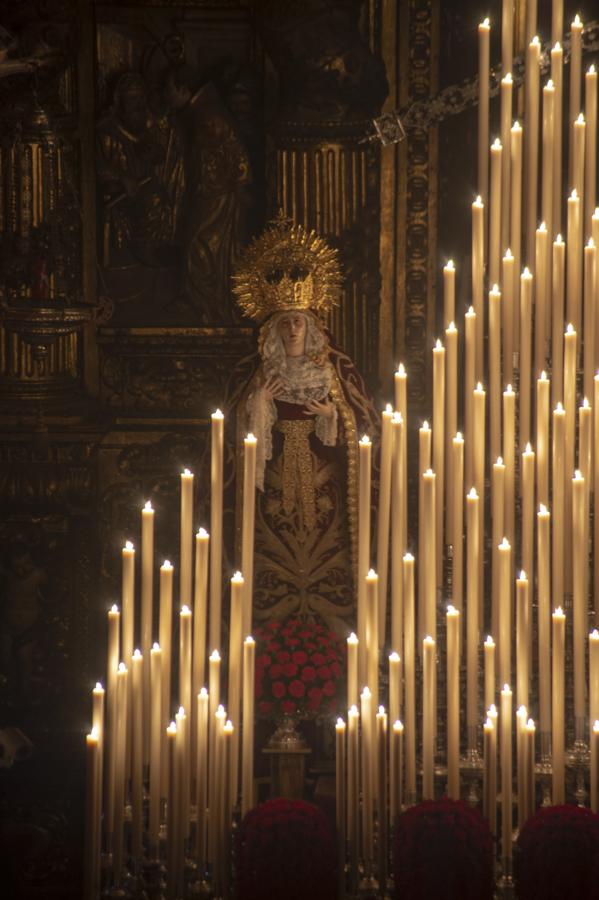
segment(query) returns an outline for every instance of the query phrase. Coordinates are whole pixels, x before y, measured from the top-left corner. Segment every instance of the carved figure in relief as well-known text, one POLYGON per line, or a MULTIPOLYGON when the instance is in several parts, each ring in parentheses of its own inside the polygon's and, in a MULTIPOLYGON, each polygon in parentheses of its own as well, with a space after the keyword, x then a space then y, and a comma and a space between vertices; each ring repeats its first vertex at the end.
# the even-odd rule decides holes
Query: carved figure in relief
POLYGON ((252 197, 250 190, 252 179, 249 158, 231 115, 224 105, 214 85, 209 81, 205 81, 189 66, 183 65, 172 70, 167 83, 167 98, 172 107, 179 111, 186 138, 186 176, 187 186, 181 231, 182 247, 185 263, 184 292, 187 302, 191 304, 204 322, 232 321, 232 314, 225 302, 228 297, 231 273, 248 238, 248 218, 252 197))
POLYGON ((125 73, 117 83, 112 110, 99 122, 97 130, 97 169, 102 202, 101 256, 113 298, 118 300, 129 299, 155 285, 151 270, 167 269, 176 265, 178 261, 176 242, 179 218, 185 186, 182 138, 175 124, 165 114, 158 116, 149 111, 147 86, 141 76, 134 73, 125 73), (140 267, 150 270, 144 279, 140 267))
POLYGON ((236 444, 239 448, 247 430, 257 435, 257 486, 254 576, 254 615, 256 619, 293 614, 318 615, 342 632, 354 617, 357 540, 357 470, 358 438, 364 430, 373 437, 377 430, 377 418, 365 386, 349 357, 336 347, 320 316, 336 302, 342 278, 336 255, 318 236, 279 218, 250 247, 235 278, 234 291, 244 312, 261 322, 258 352, 242 362, 232 379, 228 408, 236 413, 236 444))

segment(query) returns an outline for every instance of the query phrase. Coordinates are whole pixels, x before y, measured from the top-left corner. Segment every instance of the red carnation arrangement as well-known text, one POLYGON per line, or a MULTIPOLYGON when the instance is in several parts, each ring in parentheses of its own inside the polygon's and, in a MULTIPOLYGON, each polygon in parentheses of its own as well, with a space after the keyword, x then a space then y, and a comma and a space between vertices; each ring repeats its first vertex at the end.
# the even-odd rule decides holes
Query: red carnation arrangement
POLYGON ((465 803, 445 798, 437 801, 425 801, 410 808, 397 818, 393 847, 394 873, 397 900, 492 900, 494 888, 493 863, 493 842, 488 824, 478 811, 465 803))
POLYGON ((281 715, 315 716, 336 713, 342 706, 341 689, 344 679, 346 643, 321 623, 294 618, 281 621, 273 621, 257 629, 256 680, 257 713, 264 718, 277 718, 281 715))
POLYGON ((325 815, 318 807, 300 800, 274 799, 259 805, 248 812, 241 824, 237 838, 236 863, 237 896, 242 900, 263 900, 267 898, 284 898, 288 900, 331 900, 336 894, 335 859, 335 848, 330 825, 325 815))
POLYGON ((514 849, 513 868, 516 896, 522 900, 595 900, 599 899, 599 816, 588 809, 572 805, 560 805, 541 809, 525 823, 520 832, 514 849))

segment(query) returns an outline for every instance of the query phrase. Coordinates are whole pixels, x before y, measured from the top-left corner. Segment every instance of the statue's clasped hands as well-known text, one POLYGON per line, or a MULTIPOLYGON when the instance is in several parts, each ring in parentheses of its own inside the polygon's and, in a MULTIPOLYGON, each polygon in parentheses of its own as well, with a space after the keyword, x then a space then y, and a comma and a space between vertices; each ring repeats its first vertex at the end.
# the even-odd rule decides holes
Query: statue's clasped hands
MULTIPOLYGON (((332 401, 325 399, 324 401, 310 400, 305 403, 304 407, 307 412, 313 415, 319 415, 328 418, 332 418, 334 414, 335 408, 332 401)), ((270 375, 261 387, 265 395, 268 400, 272 400, 279 393, 283 390, 284 386, 280 377, 276 375, 270 375)))
POLYGON ((322 416, 326 418, 331 418, 334 414, 335 407, 333 403, 329 400, 320 401, 312 400, 305 403, 305 408, 309 413, 322 416))

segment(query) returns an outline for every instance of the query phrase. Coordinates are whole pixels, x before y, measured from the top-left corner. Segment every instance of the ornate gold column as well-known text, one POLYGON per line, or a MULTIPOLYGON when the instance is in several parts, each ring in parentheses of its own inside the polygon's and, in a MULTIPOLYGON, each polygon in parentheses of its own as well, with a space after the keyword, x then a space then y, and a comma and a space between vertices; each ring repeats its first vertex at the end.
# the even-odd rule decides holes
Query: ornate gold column
MULTIPOLYGON (((424 407, 430 393, 431 353, 434 337, 437 256, 436 251, 438 188, 437 179, 437 127, 408 130, 407 138, 400 143, 384 147, 381 152, 381 228, 380 251, 381 277, 381 306, 379 326, 380 376, 385 390, 390 388, 390 357, 395 365, 402 360, 408 369, 409 403, 424 407)), ((438 90, 439 0, 411 0, 405 3, 389 3, 383 9, 382 48, 390 90, 384 111, 407 107, 411 102, 425 100, 438 90)))

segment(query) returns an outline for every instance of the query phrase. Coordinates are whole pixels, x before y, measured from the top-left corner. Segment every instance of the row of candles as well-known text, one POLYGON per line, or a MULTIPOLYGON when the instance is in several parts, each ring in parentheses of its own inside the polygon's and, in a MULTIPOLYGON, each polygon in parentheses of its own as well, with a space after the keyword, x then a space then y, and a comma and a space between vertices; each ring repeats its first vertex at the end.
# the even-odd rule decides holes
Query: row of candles
MULTIPOLYGON (((225 711, 221 668, 222 576, 223 418, 219 410, 212 417, 211 536, 202 528, 193 536, 193 475, 187 468, 181 475, 180 514, 180 564, 178 584, 174 581, 175 567, 166 559, 160 569, 157 597, 154 591, 154 511, 149 501, 141 511, 140 590, 135 592, 136 551, 129 540, 122 551, 122 586, 121 609, 115 604, 108 612, 106 691, 99 682, 93 690, 93 726, 86 738, 88 767, 87 791, 86 890, 90 899, 99 896, 103 852, 110 883, 118 890, 127 876, 129 859, 134 873, 140 873, 142 861, 166 862, 168 897, 181 896, 186 854, 195 860, 199 882, 209 873, 215 890, 229 896, 229 847, 233 812, 239 801, 243 813, 253 806, 254 679, 255 643, 250 634, 252 626, 251 592, 247 577, 238 572, 230 579, 228 663, 225 711), (177 587, 181 605, 175 621, 172 598, 177 587), (172 643, 178 629, 178 647, 172 643), (141 649, 133 649, 136 637, 141 649)), ((242 563, 251 576, 253 555, 256 439, 249 434, 244 443, 244 491, 242 541, 242 563)))
MULTIPOLYGON (((597 126, 597 73, 592 65, 584 77, 585 108, 582 112, 582 23, 577 15, 570 34, 570 98, 566 117, 563 107, 563 3, 553 0, 551 79, 540 91, 541 44, 536 32, 536 4, 527 4, 524 125, 512 124, 513 5, 503 0, 500 136, 489 148, 489 22, 479 26, 479 195, 472 205, 472 304, 464 318, 461 354, 456 319, 456 266, 450 261, 443 270, 444 345, 438 340, 433 350, 432 430, 426 421, 418 431, 418 571, 408 531, 407 373, 401 364, 395 376, 395 403, 383 412, 376 548, 371 546, 371 441, 360 440, 358 633, 348 638, 348 716, 337 721, 337 816, 340 861, 349 860, 351 894, 356 892, 360 857, 367 875, 375 873, 385 885, 389 829, 402 806, 435 796, 436 765, 441 762, 449 797, 460 797, 462 767, 483 769, 483 811, 496 833, 498 785, 501 807, 499 847, 509 876, 515 799, 519 826, 534 812, 536 763, 550 776, 553 803, 565 802, 567 760, 590 767, 590 806, 599 811, 599 631, 588 631, 597 611, 589 605, 590 545, 599 553, 599 515, 590 536, 591 497, 599 488, 599 455, 593 450, 599 435, 599 211, 596 204, 597 126), (562 237, 562 128, 566 118, 569 141, 565 242, 562 237), (379 653, 389 645, 388 710, 379 705, 379 653), (444 644, 446 696, 438 698, 437 679, 444 644), (439 750, 438 705, 445 719, 445 748, 439 750), (566 754, 567 723, 573 724, 573 756, 566 754), (465 678, 465 711, 460 708, 462 670, 465 678), (437 614, 443 608, 446 627, 438 629, 437 614), (485 546, 490 546, 489 569, 485 578, 485 546), (367 569, 375 557, 379 576, 367 569), (490 585, 490 603, 484 603, 486 583, 490 585), (565 678, 572 659, 572 686, 565 678), (460 408, 465 429, 457 431, 460 408), (445 562, 452 573, 444 585, 445 562), (449 606, 440 600, 446 589, 449 606)), ((594 596, 599 588, 599 566, 594 567, 594 596)))
MULTIPOLYGON (((527 646, 531 638, 532 613, 526 592, 519 599, 515 641, 518 659, 515 698, 508 682, 497 693, 495 643, 489 635, 484 643, 484 702, 487 712, 482 727, 482 760, 479 754, 479 723, 469 732, 466 756, 460 754, 460 730, 461 612, 452 605, 447 605, 444 634, 446 654, 445 738, 444 759, 439 769, 435 700, 438 657, 436 641, 429 634, 423 639, 419 664, 415 653, 414 624, 413 556, 403 558, 406 582, 404 661, 395 651, 388 658, 388 708, 374 705, 374 692, 366 685, 358 697, 356 672, 358 640, 353 633, 348 640, 348 719, 336 720, 337 812, 340 870, 349 858, 350 893, 356 893, 361 859, 367 876, 377 872, 380 884, 386 884, 389 834, 396 817, 406 805, 435 797, 435 778, 439 771, 445 776, 445 794, 452 799, 461 798, 461 771, 464 767, 483 768, 482 808, 494 836, 498 825, 498 784, 500 803, 500 844, 503 861, 511 859, 514 822, 514 804, 517 809, 517 823, 520 828, 536 808, 536 765, 539 760, 551 777, 551 797, 554 805, 566 802, 566 615, 560 607, 551 615, 551 731, 540 735, 540 748, 536 743, 537 725, 528 714, 532 697, 529 691, 530 662, 527 646), (417 667, 421 677, 420 706, 416 702, 417 667), (402 681, 406 690, 402 704, 402 681), (511 749, 515 741, 516 760, 511 749)), ((588 635, 589 660, 590 780, 590 807, 599 813, 599 630, 588 635)))

